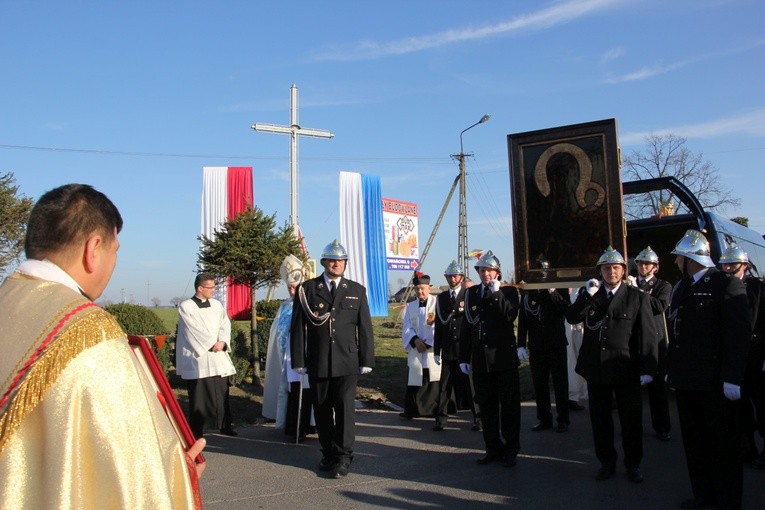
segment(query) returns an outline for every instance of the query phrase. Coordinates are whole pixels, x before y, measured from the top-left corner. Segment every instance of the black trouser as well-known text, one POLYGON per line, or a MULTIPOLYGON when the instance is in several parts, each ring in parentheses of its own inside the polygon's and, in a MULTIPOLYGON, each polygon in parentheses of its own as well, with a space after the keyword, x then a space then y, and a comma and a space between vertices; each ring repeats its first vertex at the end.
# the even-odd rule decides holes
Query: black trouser
POLYGON ((323 454, 326 459, 336 460, 342 463, 350 463, 353 457, 353 448, 355 440, 355 400, 358 375, 347 375, 336 377, 326 378, 309 376, 310 389, 314 408, 317 430, 323 454))
POLYGON ((439 396, 436 421, 440 425, 445 426, 448 420, 448 411, 449 403, 454 397, 455 405, 458 401, 458 389, 466 385, 468 389, 466 390, 471 394, 469 400, 469 405, 474 421, 477 417, 474 399, 470 386, 470 382, 469 377, 460 370, 458 360, 452 360, 446 361, 442 360, 441 375, 439 383, 439 396))
POLYGON ((666 369, 666 347, 659 347, 658 371, 657 375, 653 378, 652 382, 646 385, 651 416, 651 421, 654 431, 659 434, 664 433, 669 433, 671 429, 668 398, 667 393, 667 386, 665 381, 666 369))
POLYGON ((638 468, 642 459, 642 411, 641 388, 638 379, 634 383, 605 385, 588 383, 589 405, 596 455, 603 466, 615 466, 618 455, 614 445, 614 426, 612 405, 615 397, 622 434, 622 445, 624 453, 624 465, 628 468, 638 468))
POLYGON ((193 434, 197 438, 201 438, 205 428, 221 429, 231 425, 231 415, 227 400, 228 396, 228 377, 212 376, 198 379, 187 379, 186 384, 189 397, 189 424, 193 434))
POLYGON ((430 382, 429 368, 424 368, 420 386, 414 386, 408 385, 405 393, 404 410, 404 414, 411 417, 431 417, 437 413, 439 384, 438 382, 430 382))
POLYGON ((551 423, 552 419, 549 384, 549 380, 552 375, 557 417, 559 423, 569 424, 568 383, 567 354, 566 346, 547 350, 530 350, 530 366, 536 398, 537 417, 540 422, 551 423))
POLYGON ((762 370, 763 361, 758 359, 749 363, 744 383, 742 387, 742 427, 748 441, 754 441, 754 432, 758 432, 761 437, 765 440, 765 371, 762 370))
POLYGON ((725 398, 722 392, 722 383, 715 383, 720 389, 707 391, 676 390, 676 398, 680 425, 690 480, 694 498, 715 501, 720 508, 741 508, 743 483, 743 464, 741 458, 740 439, 741 435, 740 420, 740 401, 732 402, 725 398))
POLYGON ((513 367, 506 370, 484 373, 473 372, 473 378, 476 394, 476 400, 480 408, 486 452, 490 455, 500 455, 505 454, 513 456, 517 455, 520 449, 519 435, 520 431, 520 389, 518 367, 513 367))

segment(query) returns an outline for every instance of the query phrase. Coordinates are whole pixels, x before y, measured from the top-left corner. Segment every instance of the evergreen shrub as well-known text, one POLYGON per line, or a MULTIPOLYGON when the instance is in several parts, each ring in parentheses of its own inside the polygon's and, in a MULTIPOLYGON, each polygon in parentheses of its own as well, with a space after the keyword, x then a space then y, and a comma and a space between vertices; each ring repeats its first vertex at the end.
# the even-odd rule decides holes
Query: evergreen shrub
MULTIPOLYGON (((145 306, 124 303, 105 306, 104 310, 113 315, 124 331, 128 334, 145 336, 164 335, 168 334, 167 328, 157 314, 145 306)), ((157 349, 156 341, 149 341, 155 352, 164 371, 168 373, 171 363, 171 351, 170 342, 166 341, 161 349, 157 349)))

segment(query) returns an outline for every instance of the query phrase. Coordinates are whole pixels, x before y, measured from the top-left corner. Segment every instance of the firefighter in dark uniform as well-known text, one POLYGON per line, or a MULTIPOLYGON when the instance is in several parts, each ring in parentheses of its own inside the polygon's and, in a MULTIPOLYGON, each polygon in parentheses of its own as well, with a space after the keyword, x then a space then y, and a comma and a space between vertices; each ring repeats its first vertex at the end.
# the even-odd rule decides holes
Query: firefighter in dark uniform
MULTIPOLYGON (((521 362, 530 357, 530 368, 536 397, 537 423, 532 427, 531 431, 539 431, 552 428, 552 418, 549 381, 552 376, 555 399, 557 418, 556 432, 566 432, 570 423, 568 398, 567 343, 565 328, 565 313, 570 303, 569 289, 535 289, 522 291, 518 323, 518 354, 521 362)), ((544 269, 547 262, 537 261, 538 268, 544 269)))
POLYGON ((641 386, 650 383, 656 375, 657 357, 657 341, 654 318, 647 295, 634 287, 623 283, 627 267, 623 255, 609 246, 596 263, 603 282, 591 278, 565 315, 571 324, 584 322, 584 336, 575 371, 587 380, 592 425, 596 454, 601 466, 596 475, 596 480, 606 480, 615 472, 617 452, 614 446, 614 428, 612 403, 615 399, 621 425, 624 462, 628 479, 636 484, 642 482, 643 476, 639 469, 642 458, 642 409, 641 386))
POLYGON ((436 362, 441 364, 441 376, 439 384, 439 400, 434 431, 442 431, 447 424, 449 404, 452 400, 458 409, 461 404, 469 406, 473 419, 472 430, 477 431, 481 429, 480 420, 477 414, 471 382, 469 376, 462 373, 459 367, 459 350, 460 330, 464 313, 464 297, 466 289, 463 284, 465 276, 463 267, 453 260, 443 273, 450 288, 437 296, 434 347, 434 353, 436 362))
POLYGON ((373 330, 366 292, 363 286, 342 276, 346 268, 348 258, 347 251, 335 240, 326 246, 321 256, 321 263, 324 268, 323 274, 300 285, 297 289, 290 332, 292 366, 299 373, 308 373, 317 430, 323 455, 319 470, 331 472, 334 478, 346 477, 351 462, 355 437, 355 398, 358 375, 371 372, 375 362, 373 330))
POLYGON ((743 484, 743 464, 741 456, 740 399, 751 335, 751 318, 744 284, 740 279, 731 277, 716 269, 710 257, 709 243, 700 231, 688 230, 672 251, 683 277, 674 287, 668 317, 668 325, 670 337, 668 359, 668 386, 675 389, 679 420, 693 497, 680 503, 680 508, 699 508, 715 505, 719 508, 734 509, 741 507, 743 484))
POLYGON ((519 435, 520 429, 520 388, 518 367, 519 363, 513 325, 518 313, 519 300, 517 290, 510 286, 500 288, 501 269, 500 261, 488 250, 478 261, 475 267, 479 274, 481 283, 470 287, 465 294, 465 310, 460 335, 460 369, 466 374, 472 373, 477 403, 480 409, 486 455, 476 461, 480 465, 502 460, 507 467, 514 466, 520 449, 519 435))
POLYGON ((666 363, 668 344, 665 312, 669 306, 672 289, 671 284, 655 276, 659 269, 659 258, 655 251, 649 246, 638 254, 635 259, 637 267, 638 275, 634 280, 634 285, 649 296, 649 300, 655 321, 658 343, 658 365, 657 376, 646 386, 648 397, 652 426, 658 438, 662 441, 669 441, 671 437, 670 432, 671 428, 666 381, 666 363))
POLYGON ((753 333, 742 392, 742 412, 744 439, 744 460, 751 462, 753 467, 765 470, 765 446, 760 454, 754 435, 756 431, 765 441, 765 300, 762 295, 765 288, 762 280, 753 276, 747 271, 750 265, 748 254, 740 247, 733 245, 725 250, 721 256, 719 262, 724 272, 742 279, 746 287, 752 317, 753 333))

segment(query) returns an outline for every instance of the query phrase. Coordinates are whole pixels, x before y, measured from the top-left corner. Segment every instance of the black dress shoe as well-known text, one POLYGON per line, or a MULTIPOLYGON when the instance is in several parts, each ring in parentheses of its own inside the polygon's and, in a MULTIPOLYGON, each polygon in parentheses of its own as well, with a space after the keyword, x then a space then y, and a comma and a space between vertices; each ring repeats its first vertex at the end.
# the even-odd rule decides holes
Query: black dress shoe
POLYGON ((711 499, 703 498, 694 498, 682 501, 679 505, 680 508, 685 509, 698 509, 713 506, 716 504, 711 499))
POLYGON ((349 471, 349 464, 344 462, 338 462, 335 466, 332 472, 332 477, 337 479, 342 478, 347 476, 349 471))
POLYGON ((403 419, 409 420, 413 419, 413 415, 409 415, 403 412, 401 412, 400 414, 399 412, 399 417, 401 417, 403 419))
POLYGON ((488 453, 483 457, 476 460, 476 464, 480 465, 484 465, 488 464, 492 462, 498 461, 503 459, 503 455, 496 453, 488 453))
POLYGON ((476 418, 474 421, 473 425, 471 428, 472 431, 481 431, 482 427, 481 420, 480 418, 476 418))
POLYGON ((751 465, 756 469, 765 469, 765 448, 762 453, 756 459, 751 462, 751 465))
POLYGON ((578 402, 573 400, 569 400, 568 402, 570 411, 571 410, 583 410, 586 408, 578 402))
POLYGON ((437 424, 433 426, 432 430, 435 431, 442 431, 444 430, 444 426, 442 424, 438 423, 437 424))
POLYGON ((611 465, 612 466, 602 465, 598 471, 595 477, 596 480, 601 481, 609 479, 615 472, 615 466, 611 465))
POLYGON ((237 437, 239 433, 235 432, 232 428, 222 428, 224 429, 220 429, 220 434, 232 437, 237 437))
POLYGON ((559 422, 555 428, 555 432, 559 433, 563 433, 568 431, 569 427, 567 423, 559 422))
POLYGON ((517 456, 514 454, 506 454, 503 459, 503 463, 504 467, 512 467, 516 465, 517 463, 517 456))
POLYGON ((658 439, 664 442, 670 441, 671 437, 670 433, 668 432, 657 432, 657 435, 658 439))
POLYGON ((540 431, 553 428, 552 427, 552 423, 551 422, 539 421, 530 429, 534 432, 540 431))
POLYGON ((634 483, 641 483, 644 479, 641 471, 637 468, 627 468, 626 472, 628 480, 634 483))
POLYGON ((325 457, 323 457, 319 464, 319 470, 325 472, 333 470, 333 469, 337 463, 336 459, 325 457))

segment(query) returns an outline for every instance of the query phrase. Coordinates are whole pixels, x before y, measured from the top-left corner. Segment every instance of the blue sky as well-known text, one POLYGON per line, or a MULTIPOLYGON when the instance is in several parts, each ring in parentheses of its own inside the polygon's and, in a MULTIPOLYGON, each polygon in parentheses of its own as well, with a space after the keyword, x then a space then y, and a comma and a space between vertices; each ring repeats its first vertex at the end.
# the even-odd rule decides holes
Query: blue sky
MULTIPOLYGON (((122 211, 125 220, 118 266, 103 298, 147 304, 155 296, 167 305, 172 297, 190 295, 197 255, 203 166, 254 166, 255 204, 284 223, 289 217, 289 148, 287 136, 253 132, 253 122, 289 124, 289 88, 294 82, 300 91, 299 124, 333 132, 332 140, 304 138, 300 141, 300 222, 313 256, 338 235, 338 171, 352 171, 380 175, 385 197, 419 203, 421 240, 428 238, 459 167, 450 155, 459 152, 459 133, 488 113, 492 120, 468 131, 463 138, 467 159, 469 248, 493 249, 507 270, 512 268, 512 240, 506 136, 513 133, 609 118, 617 119, 622 152, 639 149, 648 133, 671 133, 688 138, 688 147, 713 163, 743 205, 729 216, 749 216, 752 227, 765 232, 762 167, 765 156, 765 29, 765 4, 759 0, 645 0, 475 1, 197 2, 141 1, 123 2, 45 2, 0 0, 0 57, 3 88, 0 97, 0 172, 14 172, 22 193, 33 198, 68 181, 89 183, 109 195, 122 211)), ((457 251, 457 201, 454 197, 423 268, 438 285, 445 283, 441 274, 457 251)), ((390 273, 394 291, 407 273, 390 273)))

